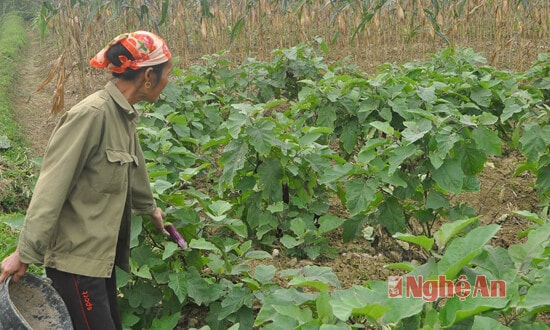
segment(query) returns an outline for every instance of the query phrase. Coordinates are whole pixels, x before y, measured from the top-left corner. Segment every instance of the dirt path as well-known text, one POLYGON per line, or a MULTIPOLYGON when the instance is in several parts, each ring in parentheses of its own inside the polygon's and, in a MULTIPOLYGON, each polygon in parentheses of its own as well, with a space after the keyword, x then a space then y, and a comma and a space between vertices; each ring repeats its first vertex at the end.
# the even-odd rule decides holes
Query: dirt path
POLYGON ((57 118, 54 116, 50 116, 50 105, 53 89, 51 85, 39 92, 36 91, 42 81, 47 75, 55 58, 48 55, 46 44, 40 42, 37 32, 29 29, 27 33, 28 39, 28 44, 26 48, 21 51, 17 66, 19 74, 17 74, 11 93, 11 102, 13 106, 14 114, 17 121, 25 133, 33 156, 42 156, 51 132, 55 125, 57 118))

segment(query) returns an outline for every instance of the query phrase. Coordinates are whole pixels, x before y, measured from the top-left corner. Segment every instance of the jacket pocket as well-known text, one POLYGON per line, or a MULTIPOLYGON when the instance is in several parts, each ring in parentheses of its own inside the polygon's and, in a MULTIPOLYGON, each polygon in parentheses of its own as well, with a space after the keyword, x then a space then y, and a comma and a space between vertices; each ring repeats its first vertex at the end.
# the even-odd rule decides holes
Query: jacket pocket
POLYGON ((104 193, 119 193, 128 186, 128 167, 133 163, 137 165, 136 157, 126 152, 112 149, 106 149, 106 162, 104 163, 104 167, 101 171, 101 181, 97 187, 99 192, 104 193))

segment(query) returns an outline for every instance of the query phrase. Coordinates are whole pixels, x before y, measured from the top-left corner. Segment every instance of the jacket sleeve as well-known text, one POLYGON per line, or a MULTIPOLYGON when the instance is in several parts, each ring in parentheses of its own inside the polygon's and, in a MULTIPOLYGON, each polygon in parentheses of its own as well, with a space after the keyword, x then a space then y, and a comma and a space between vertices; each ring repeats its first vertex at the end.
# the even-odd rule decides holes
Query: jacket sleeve
POLYGON ((63 115, 53 132, 44 156, 39 178, 36 184, 27 212, 24 224, 19 239, 18 248, 22 262, 29 263, 42 264, 45 252, 54 236, 58 223, 60 213, 75 182, 85 165, 88 157, 97 147, 101 137, 102 119, 98 112, 93 109, 81 109, 77 111, 69 111, 63 115))
POLYGON ((132 191, 132 210, 135 215, 150 215, 157 207, 153 196, 142 149, 139 144, 137 134, 135 135, 136 147, 136 156, 138 160, 138 165, 133 177, 131 189, 132 191))

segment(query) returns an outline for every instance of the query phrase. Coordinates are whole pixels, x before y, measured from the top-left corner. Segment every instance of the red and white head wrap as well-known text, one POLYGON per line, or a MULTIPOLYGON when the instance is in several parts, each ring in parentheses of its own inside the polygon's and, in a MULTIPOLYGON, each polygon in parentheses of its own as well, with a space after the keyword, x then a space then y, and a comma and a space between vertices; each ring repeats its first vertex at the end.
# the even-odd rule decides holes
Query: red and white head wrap
POLYGON ((91 66, 97 68, 107 68, 116 73, 123 73, 127 68, 136 70, 142 67, 152 66, 166 62, 171 59, 171 54, 164 40, 160 37, 150 32, 144 31, 137 31, 135 32, 122 34, 116 37, 96 55, 90 61, 91 66), (119 55, 120 66, 113 65, 106 57, 106 53, 110 47, 120 42, 133 56, 135 60, 132 60, 123 55, 119 55))

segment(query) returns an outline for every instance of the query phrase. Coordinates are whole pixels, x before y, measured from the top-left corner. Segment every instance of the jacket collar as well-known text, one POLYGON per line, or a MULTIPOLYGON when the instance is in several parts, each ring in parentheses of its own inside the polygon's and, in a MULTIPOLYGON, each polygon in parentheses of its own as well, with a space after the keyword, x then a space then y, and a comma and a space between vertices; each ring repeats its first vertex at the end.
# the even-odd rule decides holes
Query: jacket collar
POLYGON ((105 89, 117 104, 120 110, 124 112, 129 118, 135 121, 139 120, 139 112, 131 105, 130 105, 128 101, 112 81, 110 81, 105 85, 105 89))

